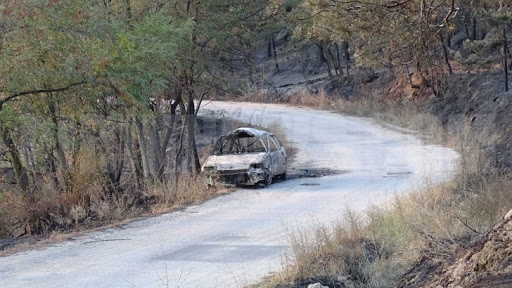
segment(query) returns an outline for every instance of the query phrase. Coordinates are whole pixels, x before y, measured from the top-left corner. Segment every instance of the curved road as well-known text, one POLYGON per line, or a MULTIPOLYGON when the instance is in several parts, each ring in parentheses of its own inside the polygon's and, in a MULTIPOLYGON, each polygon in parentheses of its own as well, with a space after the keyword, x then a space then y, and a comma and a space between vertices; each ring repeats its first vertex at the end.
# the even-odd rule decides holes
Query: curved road
POLYGON ((327 168, 340 171, 340 174, 318 178, 303 178, 276 183, 264 189, 240 189, 233 193, 181 211, 133 222, 124 226, 86 234, 68 241, 52 245, 40 250, 31 250, 0 258, 0 287, 239 287, 256 282, 270 272, 281 269, 289 251, 286 231, 316 223, 328 223, 341 216, 341 212, 346 206, 359 211, 371 205, 381 204, 396 192, 428 182, 439 182, 451 176, 456 164, 457 154, 449 149, 425 144, 410 134, 401 133, 398 129, 384 128, 363 119, 342 116, 330 112, 262 104, 212 102, 204 105, 203 110, 223 110, 225 115, 264 125, 277 119, 287 129, 289 138, 298 149, 295 161, 289 164, 289 169, 318 169, 327 168))

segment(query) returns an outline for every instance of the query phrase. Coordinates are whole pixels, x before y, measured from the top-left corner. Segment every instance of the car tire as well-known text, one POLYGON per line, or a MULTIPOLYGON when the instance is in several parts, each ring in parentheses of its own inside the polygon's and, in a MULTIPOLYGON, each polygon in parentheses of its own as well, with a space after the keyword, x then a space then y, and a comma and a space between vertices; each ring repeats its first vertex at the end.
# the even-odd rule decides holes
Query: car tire
POLYGON ((270 174, 266 174, 265 176, 265 180, 263 180, 259 182, 255 185, 260 188, 263 188, 271 184, 272 182, 272 178, 270 174))

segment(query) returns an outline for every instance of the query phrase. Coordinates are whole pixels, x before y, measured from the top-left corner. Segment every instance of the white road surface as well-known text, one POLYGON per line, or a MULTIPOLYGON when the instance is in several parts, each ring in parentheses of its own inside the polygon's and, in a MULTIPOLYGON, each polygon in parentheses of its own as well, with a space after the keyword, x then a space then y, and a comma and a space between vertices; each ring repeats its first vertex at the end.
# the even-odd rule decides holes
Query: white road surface
POLYGON ((0 287, 240 287, 257 281, 271 272, 281 269, 289 249, 286 231, 291 228, 306 227, 312 223, 329 223, 342 216, 343 209, 349 207, 360 212, 371 205, 381 204, 396 193, 430 182, 440 182, 452 176, 457 164, 457 154, 450 149, 426 144, 413 136, 372 123, 368 120, 342 116, 335 113, 275 105, 213 102, 205 105, 204 110, 223 110, 225 115, 260 124, 278 120, 287 129, 289 138, 298 149, 295 162, 289 164, 289 169, 317 169, 326 168, 338 170, 340 174, 318 178, 303 178, 276 183, 264 189, 240 189, 233 193, 184 210, 133 222, 124 226, 86 234, 65 242, 52 245, 39 250, 31 250, 0 258, 0 287))

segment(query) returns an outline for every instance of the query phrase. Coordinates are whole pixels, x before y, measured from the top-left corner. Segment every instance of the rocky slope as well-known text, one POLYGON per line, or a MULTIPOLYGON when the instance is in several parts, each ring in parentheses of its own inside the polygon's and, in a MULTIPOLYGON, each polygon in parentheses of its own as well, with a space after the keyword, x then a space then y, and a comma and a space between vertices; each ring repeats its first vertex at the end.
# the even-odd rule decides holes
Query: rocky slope
POLYGON ((465 245, 447 253, 441 260, 438 255, 429 251, 425 251, 424 255, 420 261, 404 276, 400 287, 508 287, 512 287, 512 210, 487 233, 475 238, 465 245))

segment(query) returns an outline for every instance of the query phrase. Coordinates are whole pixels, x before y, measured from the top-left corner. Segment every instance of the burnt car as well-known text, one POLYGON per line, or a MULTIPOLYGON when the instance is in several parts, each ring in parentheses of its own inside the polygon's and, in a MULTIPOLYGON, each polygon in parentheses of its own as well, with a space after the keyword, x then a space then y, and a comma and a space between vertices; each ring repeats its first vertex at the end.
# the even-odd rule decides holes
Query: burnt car
POLYGON ((225 184, 232 185, 252 185, 265 186, 272 183, 273 178, 286 179, 287 157, 285 148, 277 137, 269 132, 251 128, 238 128, 227 135, 221 136, 214 147, 212 153, 207 159, 202 167, 202 171, 207 174, 209 183, 208 184, 213 185, 217 180, 225 184))

